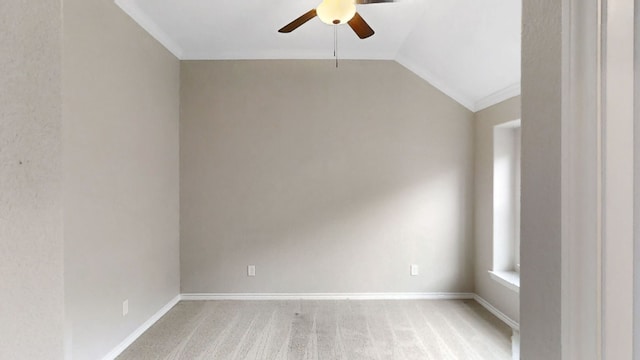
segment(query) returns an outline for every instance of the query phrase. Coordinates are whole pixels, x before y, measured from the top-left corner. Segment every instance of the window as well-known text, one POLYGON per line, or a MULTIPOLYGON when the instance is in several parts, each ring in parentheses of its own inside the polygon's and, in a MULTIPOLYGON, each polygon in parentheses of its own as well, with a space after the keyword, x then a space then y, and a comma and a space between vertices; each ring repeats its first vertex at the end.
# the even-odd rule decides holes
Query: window
POLYGON ((521 169, 520 160, 521 136, 520 119, 495 126, 493 142, 494 147, 493 176, 493 268, 490 272, 492 278, 515 291, 519 291, 520 249, 520 177, 521 169))

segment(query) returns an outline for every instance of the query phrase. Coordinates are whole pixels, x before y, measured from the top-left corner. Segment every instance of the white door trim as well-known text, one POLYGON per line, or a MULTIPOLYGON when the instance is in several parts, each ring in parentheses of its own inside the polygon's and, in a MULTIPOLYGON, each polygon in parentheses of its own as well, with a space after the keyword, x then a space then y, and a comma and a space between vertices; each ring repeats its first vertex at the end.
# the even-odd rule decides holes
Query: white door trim
POLYGON ((562 127, 561 131, 562 147, 562 250, 561 258, 562 268, 562 359, 572 359, 593 360, 600 359, 600 260, 600 214, 601 206, 600 195, 601 159, 599 155, 600 131, 601 127, 599 114, 601 101, 600 91, 601 67, 600 57, 601 13, 601 1, 563 0, 562 78, 562 127))
POLYGON ((633 255, 633 215, 634 125, 634 0, 603 0, 605 10, 603 40, 603 106, 602 117, 603 134, 602 141, 603 172, 602 285, 602 352, 604 360, 627 359, 633 358, 633 274, 634 270, 633 255))
POLYGON ((563 0, 563 59, 562 184, 562 359, 631 359, 633 347, 633 247, 634 193, 633 189, 634 151, 633 124, 634 86, 633 82, 634 42, 634 0, 601 0, 595 1, 563 0))

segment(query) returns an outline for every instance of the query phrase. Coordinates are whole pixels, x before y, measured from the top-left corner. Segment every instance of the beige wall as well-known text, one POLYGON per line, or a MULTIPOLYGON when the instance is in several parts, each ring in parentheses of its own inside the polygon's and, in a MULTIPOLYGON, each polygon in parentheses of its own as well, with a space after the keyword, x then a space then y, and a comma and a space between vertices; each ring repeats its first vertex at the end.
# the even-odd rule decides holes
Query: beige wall
POLYGON ((60 359, 63 351, 63 269, 62 210, 60 189, 61 175, 60 41, 61 37, 60 1, 2 1, 0 7, 0 107, 0 359, 60 359))
MULTIPOLYGON (((633 174, 634 182, 634 282, 633 331, 633 336, 634 348, 634 360, 640 360, 640 260, 640 229, 640 156, 636 155, 640 153, 640 126, 634 126, 634 170, 633 174)), ((635 26, 634 45, 636 51, 634 57, 634 120, 635 124, 640 124, 640 50, 640 26, 635 26)), ((640 4, 635 7, 634 15, 637 24, 640 20, 640 4)))
POLYGON ((95 0, 64 0, 63 83, 65 240, 65 299, 73 360, 96 359, 102 357, 179 293, 179 200, 178 129, 179 107, 179 62, 126 15, 111 1, 95 0), (129 299, 129 315, 122 317, 122 301, 129 299))
POLYGON ((475 285, 476 293, 515 321, 519 321, 519 295, 489 277, 488 271, 493 269, 493 189, 493 144, 494 126, 520 118, 520 95, 500 103, 476 113, 475 128, 475 220, 474 224, 475 252, 475 285))
POLYGON ((561 2, 553 0, 523 1, 522 78, 522 140, 521 265, 520 314, 522 359, 527 360, 543 359, 554 360, 561 358, 561 295, 562 270, 561 261, 561 188, 562 62, 562 13, 561 2))
POLYGON ((473 114, 393 61, 342 61, 338 70, 331 61, 182 61, 181 122, 181 286, 184 293, 268 292, 412 292, 473 291, 472 208, 473 148, 473 114), (409 277, 409 264, 419 264, 421 276, 409 277), (248 263, 258 267, 255 279, 246 275, 248 263))

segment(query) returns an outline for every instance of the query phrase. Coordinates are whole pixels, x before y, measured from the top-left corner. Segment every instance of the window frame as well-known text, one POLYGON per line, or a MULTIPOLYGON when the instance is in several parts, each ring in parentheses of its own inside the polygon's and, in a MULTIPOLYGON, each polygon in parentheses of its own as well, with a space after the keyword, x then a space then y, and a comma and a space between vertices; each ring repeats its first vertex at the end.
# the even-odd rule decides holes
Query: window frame
POLYGON ((521 176, 521 121, 517 119, 495 125, 493 131, 493 216, 493 261, 492 268, 489 272, 492 279, 514 291, 519 292, 520 274, 520 206, 521 188, 520 184, 521 176))

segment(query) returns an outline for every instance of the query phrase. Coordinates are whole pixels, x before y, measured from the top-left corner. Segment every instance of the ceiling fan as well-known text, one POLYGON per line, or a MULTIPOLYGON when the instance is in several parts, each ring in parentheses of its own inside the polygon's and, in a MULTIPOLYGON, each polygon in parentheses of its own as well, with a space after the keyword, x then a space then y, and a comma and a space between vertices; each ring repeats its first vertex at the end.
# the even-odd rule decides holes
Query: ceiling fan
POLYGON ((356 4, 391 3, 397 0, 323 0, 318 7, 307 12, 279 30, 280 33, 289 33, 296 29, 308 21, 318 16, 322 22, 331 25, 338 25, 347 23, 357 35, 359 38, 364 39, 373 35, 374 31, 360 15, 356 11, 356 4))

